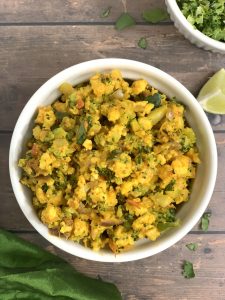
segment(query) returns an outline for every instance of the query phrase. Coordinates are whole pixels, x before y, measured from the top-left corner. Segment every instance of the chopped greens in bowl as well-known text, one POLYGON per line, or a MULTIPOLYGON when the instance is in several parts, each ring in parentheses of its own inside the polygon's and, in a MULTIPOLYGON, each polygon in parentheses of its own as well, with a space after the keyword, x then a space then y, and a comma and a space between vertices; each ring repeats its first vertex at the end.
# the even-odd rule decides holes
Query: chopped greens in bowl
POLYGON ((218 53, 225 54, 225 0, 165 0, 166 6, 171 19, 174 23, 175 27, 192 43, 200 47, 210 51, 218 53))
POLYGON ((187 19, 193 26, 204 34, 216 40, 220 41, 225 42, 225 0, 177 0, 177 4, 178 4, 182 12, 187 19))

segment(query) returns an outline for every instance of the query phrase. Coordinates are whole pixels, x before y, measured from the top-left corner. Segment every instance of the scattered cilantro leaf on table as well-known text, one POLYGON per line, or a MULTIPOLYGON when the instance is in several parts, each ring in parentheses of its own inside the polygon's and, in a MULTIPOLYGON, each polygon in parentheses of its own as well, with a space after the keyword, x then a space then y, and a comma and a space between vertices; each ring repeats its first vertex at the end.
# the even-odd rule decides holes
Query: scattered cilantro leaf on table
POLYGON ((136 21, 134 19, 129 13, 125 12, 120 15, 120 16, 117 20, 115 26, 117 30, 122 30, 128 27, 130 27, 136 24, 136 21))
POLYGON ((155 9, 150 9, 143 12, 142 15, 144 20, 150 23, 157 23, 164 20, 168 19, 169 17, 168 12, 167 14, 166 10, 159 8, 153 8, 155 9))
POLYGON ((201 228, 203 231, 207 231, 208 230, 209 222, 209 218, 211 217, 211 213, 207 212, 208 213, 204 213, 201 219, 201 228))
POLYGON ((141 37, 139 41, 138 42, 138 46, 143 49, 146 49, 148 45, 147 39, 145 37, 141 37))
POLYGON ((106 18, 110 15, 111 9, 113 7, 109 6, 108 8, 104 9, 101 13, 100 17, 102 18, 106 18))
POLYGON ((186 246, 190 251, 194 251, 198 248, 198 244, 196 243, 188 243, 190 244, 186 244, 186 246))
POLYGON ((195 277, 195 273, 193 268, 193 264, 190 262, 185 260, 183 266, 183 271, 182 273, 184 277, 188 279, 193 278, 195 277))

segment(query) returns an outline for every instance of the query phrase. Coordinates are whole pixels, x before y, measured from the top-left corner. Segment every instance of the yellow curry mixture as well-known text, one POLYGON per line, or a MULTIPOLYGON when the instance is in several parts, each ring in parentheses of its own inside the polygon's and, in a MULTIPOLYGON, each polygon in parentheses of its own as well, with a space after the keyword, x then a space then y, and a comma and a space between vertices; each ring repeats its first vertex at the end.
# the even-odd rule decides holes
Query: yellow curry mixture
POLYGON ((153 87, 145 80, 124 80, 119 70, 115 70, 107 74, 96 74, 87 82, 74 87, 68 83, 63 83, 59 89, 63 95, 51 105, 39 108, 32 136, 28 143, 28 149, 24 157, 19 160, 19 166, 23 169, 21 182, 33 191, 33 204, 41 220, 53 232, 66 238, 80 243, 97 251, 102 248, 108 247, 115 253, 129 249, 136 240, 146 238, 152 241, 156 240, 163 231, 178 224, 175 214, 179 204, 188 200, 190 192, 190 183, 195 178, 196 166, 200 162, 194 133, 185 120, 184 115, 184 106, 168 98, 153 87))

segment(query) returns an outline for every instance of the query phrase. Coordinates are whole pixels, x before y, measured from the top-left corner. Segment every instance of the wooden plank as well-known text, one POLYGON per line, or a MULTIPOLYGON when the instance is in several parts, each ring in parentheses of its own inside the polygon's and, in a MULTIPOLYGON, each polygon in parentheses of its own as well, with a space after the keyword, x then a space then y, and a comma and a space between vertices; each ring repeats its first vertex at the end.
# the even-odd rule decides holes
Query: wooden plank
POLYGON ((87 275, 95 278, 99 276, 104 280, 115 283, 121 292, 124 300, 173 300, 177 299, 182 300, 190 300, 210 299, 225 300, 225 271, 224 267, 225 255, 224 249, 225 243, 225 234, 193 235, 188 235, 182 240, 175 245, 159 254, 148 258, 137 261, 124 263, 102 263, 89 261, 75 257, 64 252, 51 245, 38 234, 18 234, 23 238, 41 246, 51 252, 60 256, 65 259, 79 271, 87 275), (192 279, 185 279, 182 275, 182 265, 185 259, 192 262, 194 266, 196 277, 192 279), (192 242, 197 242, 199 246, 197 251, 193 252, 187 249, 185 245, 192 242))
MULTIPOLYGON (((63 69, 86 60, 109 57, 118 57, 132 59, 144 62, 159 68, 173 76, 186 86, 193 94, 197 93, 202 85, 207 79, 211 75, 225 64, 225 56, 202 50, 191 44, 171 25, 141 26, 136 26, 135 31, 131 28, 120 32, 116 31, 112 26, 99 26, 44 26, 0 27, 0 62, 1 66, 0 83, 0 92, 1 96, 0 103, 1 107, 0 114, 0 130, 12 130, 20 112, 32 94, 49 78, 63 69), (138 48, 137 43, 141 36, 147 36, 149 44, 148 49, 145 50, 138 48)), ((223 117, 213 129, 225 129, 225 117, 223 117)))
POLYGON ((20 23, 33 22, 31 23, 48 22, 114 22, 124 10, 123 2, 127 2, 126 5, 127 11, 138 21, 142 21, 141 14, 144 10, 154 7, 158 7, 165 8, 165 4, 164 0, 154 0, 150 1, 142 0, 138 0, 138 10, 136 0, 123 1, 99 0, 92 1, 88 0, 47 0, 49 1, 41 0, 8 0, 6 1, 0 1, 0 23, 8 23, 13 22, 20 23), (110 15, 106 18, 101 18, 101 12, 109 7, 111 7, 110 15))
MULTIPOLYGON (((27 230, 31 231, 33 230, 31 226, 25 218, 19 207, 17 203, 11 187, 8 171, 8 152, 10 140, 10 134, 0 134, 1 145, 0 156, 0 166, 1 164, 0 173, 1 182, 0 197, 1 201, 0 218, 0 228, 2 227, 14 230, 27 230)), ((217 143, 218 149, 219 165, 217 181, 214 194, 209 205, 208 210, 212 212, 212 216, 210 222, 210 231, 225 231, 225 207, 224 203, 225 199, 224 171, 225 159, 225 134, 217 133, 215 135, 217 143)), ((200 230, 198 225, 193 228, 194 231, 200 230)))

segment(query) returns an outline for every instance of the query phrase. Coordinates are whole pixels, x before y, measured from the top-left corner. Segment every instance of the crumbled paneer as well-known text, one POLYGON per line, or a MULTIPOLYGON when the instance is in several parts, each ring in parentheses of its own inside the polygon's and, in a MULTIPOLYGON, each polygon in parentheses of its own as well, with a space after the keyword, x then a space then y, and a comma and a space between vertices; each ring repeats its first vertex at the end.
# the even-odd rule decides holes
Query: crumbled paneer
POLYGON ((165 229, 179 225, 176 216, 176 210, 179 204, 189 200, 191 183, 195 176, 197 166, 200 162, 194 130, 188 126, 184 116, 184 107, 160 92, 143 79, 133 81, 124 79, 119 70, 114 70, 110 73, 96 74, 87 82, 74 87, 69 83, 64 83, 58 88, 62 94, 53 104, 39 108, 32 131, 33 135, 27 145, 27 152, 19 161, 19 165, 23 170, 21 183, 30 188, 33 194, 33 204, 42 222, 61 236, 97 251, 106 247, 116 253, 127 250, 139 239, 156 240, 165 229))

